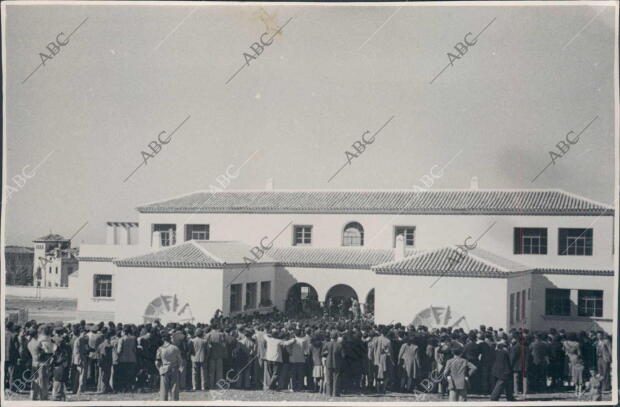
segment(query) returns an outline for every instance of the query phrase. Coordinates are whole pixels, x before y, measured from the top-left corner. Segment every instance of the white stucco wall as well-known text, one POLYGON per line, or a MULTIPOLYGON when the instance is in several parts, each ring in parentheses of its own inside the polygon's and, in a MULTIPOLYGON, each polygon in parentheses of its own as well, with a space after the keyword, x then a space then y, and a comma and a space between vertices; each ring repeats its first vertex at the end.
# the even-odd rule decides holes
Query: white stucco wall
POLYGON ((613 269, 613 218, 609 216, 598 217, 590 216, 505 216, 451 215, 387 215, 365 214, 358 215, 342 214, 140 214, 140 242, 150 245, 152 225, 156 223, 169 223, 177 225, 177 243, 184 238, 184 224, 210 224, 210 240, 234 240, 257 246, 263 236, 273 239, 289 221, 293 223, 273 243, 277 246, 292 246, 293 225, 313 225, 312 247, 341 247, 343 227, 349 222, 356 221, 363 225, 365 233, 365 248, 391 248, 393 244, 394 226, 416 226, 416 248, 429 249, 462 243, 467 236, 477 239, 495 220, 495 226, 479 241, 479 246, 496 254, 522 263, 528 266, 542 268, 547 267, 597 269, 613 269), (548 255, 513 255, 513 227, 548 227, 548 255), (560 228, 593 228, 593 256, 558 256, 558 229, 560 228))
POLYGON ((116 298, 118 298, 118 282, 117 275, 118 269, 112 262, 94 262, 80 261, 80 269, 76 278, 70 279, 70 287, 77 296, 77 310, 85 315, 99 313, 106 313, 113 314, 116 309, 116 298), (112 298, 94 298, 94 290, 93 279, 95 274, 112 275, 112 298), (75 283, 76 287, 72 287, 75 283))
POLYGON ((612 322, 615 303, 614 296, 614 276, 566 275, 548 274, 542 275, 534 274, 532 278, 532 313, 531 317, 533 329, 563 328, 569 331, 599 329, 612 333, 612 322), (545 316, 545 290, 548 288, 571 289, 571 299, 574 315, 569 317, 551 316, 545 316), (577 316, 577 293, 578 289, 587 290, 603 290, 603 316, 599 318, 577 316))
POLYGON ((460 315, 465 317, 469 329, 477 328, 481 324, 495 328, 507 328, 507 304, 506 300, 507 286, 506 279, 500 278, 469 278, 455 277, 417 276, 395 275, 377 275, 376 283, 377 287, 375 297, 375 322, 384 324, 392 322, 399 322, 405 324, 410 324, 418 313, 432 306, 445 307, 449 306, 454 316, 453 321, 456 322, 456 316, 460 315))
POLYGON ((161 296, 176 296, 181 308, 187 302, 197 322, 208 322, 213 316, 216 310, 222 306, 222 290, 223 278, 221 269, 184 269, 160 268, 119 267, 115 277, 116 282, 114 292, 116 309, 115 319, 121 322, 142 323, 144 314, 148 306, 152 301, 161 296))

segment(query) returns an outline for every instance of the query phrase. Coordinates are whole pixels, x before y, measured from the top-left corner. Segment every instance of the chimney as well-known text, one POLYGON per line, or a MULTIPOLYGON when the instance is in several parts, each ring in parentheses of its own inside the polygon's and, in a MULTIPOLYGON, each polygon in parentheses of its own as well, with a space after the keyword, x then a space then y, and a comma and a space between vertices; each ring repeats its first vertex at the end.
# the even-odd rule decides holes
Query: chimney
POLYGON ((106 231, 106 244, 108 245, 112 245, 116 244, 115 237, 116 232, 114 224, 111 222, 107 222, 106 231))
POLYGON ((273 178, 268 178, 266 182, 265 189, 268 191, 273 191, 274 189, 274 182, 273 178))
POLYGON ((402 234, 401 234, 396 237, 394 252, 394 260, 402 260, 405 256, 405 243, 404 238, 402 234))
POLYGON ((118 227, 120 227, 120 245, 124 246, 129 245, 131 244, 130 239, 130 230, 129 226, 125 224, 122 224, 118 227))
POLYGON ((156 250, 159 250, 161 247, 161 235, 159 231, 154 231, 152 237, 152 248, 156 250))
POLYGON ((479 189, 479 185, 478 178, 479 177, 475 176, 471 178, 470 185, 470 189, 473 190, 477 190, 479 189))

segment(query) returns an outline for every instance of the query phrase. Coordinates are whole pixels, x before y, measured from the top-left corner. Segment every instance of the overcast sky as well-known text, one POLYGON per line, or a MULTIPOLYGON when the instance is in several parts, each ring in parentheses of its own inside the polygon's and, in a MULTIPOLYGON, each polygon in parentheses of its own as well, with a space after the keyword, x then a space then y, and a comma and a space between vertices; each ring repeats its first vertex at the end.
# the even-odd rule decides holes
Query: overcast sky
POLYGON ((260 189, 273 177, 276 189, 371 189, 412 188, 435 165, 448 165, 432 189, 467 188, 473 175, 479 178, 480 188, 558 188, 609 204, 614 203, 614 86, 613 79, 615 7, 598 6, 445 7, 404 5, 360 6, 207 6, 203 3, 194 5, 70 6, 7 6, 6 11, 6 172, 9 184, 14 188, 6 210, 6 244, 30 245, 32 239, 52 231, 69 237, 86 222, 73 243, 105 243, 105 220, 136 221, 137 205, 219 185, 215 179, 231 165, 244 166, 228 188, 260 189), (392 117, 373 142, 329 183, 328 179, 346 162, 345 151, 366 131, 375 132, 392 117), (142 151, 164 130, 169 134, 188 117, 169 143, 124 183, 124 179, 143 161, 142 151), (550 162, 549 151, 571 131, 578 133, 591 122, 577 143, 532 183, 532 179, 550 162), (289 20, 281 34, 227 84, 230 77, 245 63, 243 53, 266 32, 265 40, 289 20), (28 77, 41 62, 40 52, 62 32, 61 41, 78 26, 66 46, 28 77), (449 62, 448 54, 470 31, 469 42, 484 29, 476 44, 431 82, 449 62), (21 187, 11 180, 27 165, 26 174, 39 164, 35 175, 21 187))

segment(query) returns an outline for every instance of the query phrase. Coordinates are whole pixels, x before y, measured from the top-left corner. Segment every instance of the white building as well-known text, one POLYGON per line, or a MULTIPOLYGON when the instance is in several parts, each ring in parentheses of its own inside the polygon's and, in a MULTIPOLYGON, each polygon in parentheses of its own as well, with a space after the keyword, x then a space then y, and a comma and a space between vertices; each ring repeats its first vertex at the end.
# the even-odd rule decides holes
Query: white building
MULTIPOLYGON (((474 190, 414 191, 408 190, 372 191, 261 191, 201 192, 139 206, 139 245, 122 233, 121 245, 81 245, 80 272, 76 279, 80 317, 92 320, 114 320, 137 323, 155 318, 171 321, 191 320, 208 321, 219 308, 225 315, 287 307, 287 298, 316 295, 321 302, 331 297, 355 297, 374 309, 376 323, 396 322, 472 328, 482 324, 495 327, 602 329, 612 331, 614 268, 614 212, 611 207, 559 190, 474 190)), ((120 241, 108 238, 109 243, 120 241)))
POLYGON ((33 277, 33 285, 36 287, 56 288, 57 287, 67 287, 69 283, 69 276, 78 270, 77 249, 71 248, 71 243, 70 239, 66 239, 60 235, 50 233, 50 234, 33 240, 34 246, 33 277))

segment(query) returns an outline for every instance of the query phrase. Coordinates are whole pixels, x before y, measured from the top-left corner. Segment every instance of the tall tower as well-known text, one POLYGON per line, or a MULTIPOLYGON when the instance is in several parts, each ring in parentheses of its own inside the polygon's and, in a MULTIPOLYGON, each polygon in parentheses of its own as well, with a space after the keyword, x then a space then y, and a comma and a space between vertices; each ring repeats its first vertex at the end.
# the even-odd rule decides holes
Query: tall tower
POLYGON ((51 286, 47 283, 56 277, 52 275, 56 273, 56 259, 58 259, 61 251, 70 248, 72 242, 59 234, 51 234, 33 240, 34 246, 33 279, 33 285, 36 287, 42 287, 51 286))

